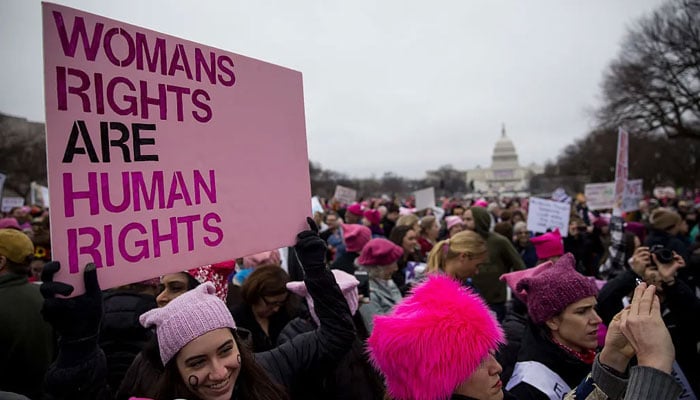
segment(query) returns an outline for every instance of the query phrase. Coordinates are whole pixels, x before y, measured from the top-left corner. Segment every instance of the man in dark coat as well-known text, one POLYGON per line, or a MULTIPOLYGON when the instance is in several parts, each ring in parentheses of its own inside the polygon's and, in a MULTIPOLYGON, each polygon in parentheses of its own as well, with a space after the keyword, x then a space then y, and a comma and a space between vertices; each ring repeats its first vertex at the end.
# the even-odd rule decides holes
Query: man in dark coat
POLYGON ((30 398, 40 398, 43 378, 53 357, 53 336, 51 328, 43 319, 41 313, 43 301, 38 285, 28 283, 29 264, 34 251, 33 244, 27 235, 16 229, 0 229, 0 391, 20 393, 30 398))

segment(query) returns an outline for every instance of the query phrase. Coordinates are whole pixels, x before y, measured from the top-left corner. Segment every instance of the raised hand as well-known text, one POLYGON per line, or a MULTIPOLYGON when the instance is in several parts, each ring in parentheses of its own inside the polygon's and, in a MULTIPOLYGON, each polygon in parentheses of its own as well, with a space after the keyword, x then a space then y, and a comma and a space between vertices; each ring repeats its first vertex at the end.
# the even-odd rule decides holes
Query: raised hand
POLYGON ((296 254, 301 265, 305 268, 313 266, 325 266, 325 256, 327 249, 325 241, 320 238, 318 233, 319 229, 313 219, 307 217, 307 222, 310 228, 311 229, 300 232, 297 236, 297 240, 295 246, 296 254))
POLYGON ((628 309, 623 310, 621 316, 620 329, 635 351, 638 361, 638 365, 652 367, 671 374, 673 362, 675 358, 675 351, 670 334, 664 323, 661 315, 659 298, 655 295, 656 289, 653 285, 648 286, 642 282, 635 290, 631 305, 628 309))
POLYGON ((627 338, 626 338, 621 330, 621 324, 622 314, 626 311, 624 310, 614 316, 608 328, 605 340, 605 344, 600 354, 600 362, 622 373, 626 371, 629 362, 635 354, 635 350, 627 338))
POLYGON ((673 254, 673 258, 671 262, 666 264, 661 263, 658 259, 655 254, 651 255, 653 261, 657 266, 659 274, 664 283, 670 285, 674 284, 678 269, 685 266, 685 262, 683 258, 674 251, 673 254))
POLYGON ((645 269, 651 262, 649 247, 645 246, 640 246, 634 251, 630 265, 633 272, 639 276, 643 278, 645 269))
POLYGON ((87 265, 83 273, 86 291, 84 294, 72 298, 58 297, 70 295, 74 289, 71 285, 53 281, 54 274, 60 270, 60 264, 56 262, 49 262, 44 268, 42 275, 42 283, 40 290, 45 300, 42 310, 42 314, 45 320, 51 324, 54 329, 60 336, 62 341, 69 342, 96 338, 98 333, 103 310, 102 296, 97 277, 97 273, 95 265, 91 263, 87 265))

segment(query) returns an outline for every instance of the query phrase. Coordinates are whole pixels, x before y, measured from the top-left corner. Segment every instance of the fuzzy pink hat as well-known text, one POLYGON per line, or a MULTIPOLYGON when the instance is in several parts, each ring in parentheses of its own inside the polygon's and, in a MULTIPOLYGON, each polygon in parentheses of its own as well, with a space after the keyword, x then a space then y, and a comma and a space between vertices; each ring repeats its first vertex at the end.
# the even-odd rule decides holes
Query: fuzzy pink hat
POLYGON ((535 247, 536 254, 541 261, 552 257, 564 255, 564 250, 562 238, 558 229, 530 239, 535 247))
POLYGON ((520 280, 515 287, 517 292, 525 291, 527 295, 527 302, 528 312, 533 322, 540 324, 559 314, 569 305, 588 297, 597 295, 598 291, 596 284, 575 270, 575 259, 571 253, 566 253, 549 268, 537 275, 520 280))
POLYGON ((353 204, 347 207, 347 212, 351 213, 357 216, 362 217, 363 215, 363 211, 362 206, 358 203, 353 203, 353 204))
POLYGON ((342 227, 343 237, 346 247, 346 251, 351 252, 358 252, 371 240, 371 231, 367 226, 356 224, 343 224, 342 227))
MULTIPOLYGON (((335 278, 335 280, 344 296, 350 309, 352 315, 354 315, 358 308, 359 297, 357 287, 359 285, 359 281, 354 276, 341 270, 333 269, 331 271, 335 278)), ((312 297, 308 293, 305 283, 302 281, 294 281, 286 283, 286 286, 288 290, 298 295, 306 298, 310 314, 316 323, 320 326, 320 320, 316 314, 312 297)))
POLYGON ((215 295, 216 291, 213 283, 206 282, 169 302, 165 307, 151 310, 141 315, 139 321, 145 327, 155 326, 161 359, 165 366, 186 344, 210 331, 222 328, 236 329, 236 325, 225 303, 215 295))
POLYGON ((540 274, 541 273, 554 266, 554 262, 548 261, 534 267, 503 274, 499 277, 500 280, 506 282, 514 295, 520 300, 525 303, 527 303, 527 292, 524 290, 516 290, 517 284, 523 279, 532 277, 540 274))
POLYGON ((371 209, 369 210, 364 211, 364 218, 366 218, 371 224, 375 225, 379 225, 381 221, 381 215, 379 211, 371 209))
POLYGON ((387 315, 375 317, 373 331, 368 340, 368 348, 371 360, 384 376, 390 396, 398 400, 436 400, 449 398, 458 385, 470 377, 490 351, 504 342, 504 335, 498 323, 482 299, 468 288, 463 287, 456 281, 444 275, 431 275, 387 315))
POLYGON ((4 218, 0 219, 0 229, 10 229, 21 230, 17 220, 13 217, 7 217, 9 218, 4 218))
POLYGON ((457 225, 464 224, 463 220, 461 217, 457 216, 449 216, 445 218, 446 225, 448 231, 453 227, 457 225))
POLYGON ((387 266, 392 264, 397 261, 402 256, 404 251, 401 247, 386 239, 382 238, 376 238, 370 240, 363 248, 359 256, 356 261, 356 263, 362 266, 387 266))

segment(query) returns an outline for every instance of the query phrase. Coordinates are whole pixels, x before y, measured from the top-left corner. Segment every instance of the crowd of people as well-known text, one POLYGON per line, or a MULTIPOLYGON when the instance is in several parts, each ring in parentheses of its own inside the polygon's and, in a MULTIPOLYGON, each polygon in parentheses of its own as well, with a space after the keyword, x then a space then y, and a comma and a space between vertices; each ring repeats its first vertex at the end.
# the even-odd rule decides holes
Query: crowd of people
POLYGON ((527 198, 441 198, 438 207, 416 210, 409 199, 372 199, 346 204, 321 199, 294 245, 204 266, 178 266, 173 273, 102 291, 94 263, 84 268, 86 293, 68 298, 74 288, 53 278, 62 266, 51 258, 48 209, 36 206, 14 208, 0 217, 0 399, 365 399, 369 400, 512 399, 693 399, 700 391, 700 250, 700 190, 680 198, 645 198, 637 211, 621 215, 589 210, 582 194, 572 200, 568 231, 533 232, 527 225, 527 198))

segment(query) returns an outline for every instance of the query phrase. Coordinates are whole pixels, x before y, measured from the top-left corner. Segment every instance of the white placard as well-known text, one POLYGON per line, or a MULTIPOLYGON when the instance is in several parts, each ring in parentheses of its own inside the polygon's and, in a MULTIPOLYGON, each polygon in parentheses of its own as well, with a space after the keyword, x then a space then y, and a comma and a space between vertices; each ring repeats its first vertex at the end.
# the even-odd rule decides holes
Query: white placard
POLYGON ((25 206, 24 205, 24 198, 20 197, 11 197, 7 196, 9 197, 3 197, 2 200, 2 204, 0 208, 0 211, 4 212, 8 212, 12 210, 12 208, 25 206))
POLYGON ((350 204, 356 201, 357 194, 356 190, 339 185, 337 185, 335 191, 334 197, 341 203, 350 204))
MULTIPOLYGON (((590 210, 613 209, 615 198, 615 182, 608 182, 606 183, 599 183, 587 184, 584 189, 587 205, 590 210)), ((632 180, 627 181, 624 192, 622 204, 622 211, 629 212, 639 209, 639 202, 643 197, 643 179, 632 180)))
POLYGON ((3 197, 4 183, 6 179, 6 175, 0 173, 0 198, 2 198, 3 197))
POLYGON ((324 209, 318 197, 319 196, 313 196, 311 200, 311 206, 312 214, 315 214, 316 212, 323 213, 324 209))
POLYGON ((534 232, 545 232, 549 229, 559 228, 560 233, 562 237, 566 237, 568 234, 569 223, 571 208, 569 204, 534 197, 529 199, 529 204, 527 224, 528 229, 534 232))
POLYGON ((421 210, 423 209, 436 207, 435 196, 435 192, 433 187, 423 189, 414 192, 415 200, 415 206, 416 210, 421 210))
POLYGON ((49 191, 48 187, 38 184, 35 182, 31 182, 30 186, 31 190, 30 189, 31 204, 36 204, 49 209, 50 202, 49 201, 49 191))

